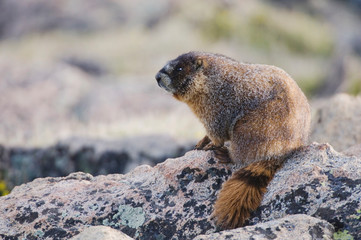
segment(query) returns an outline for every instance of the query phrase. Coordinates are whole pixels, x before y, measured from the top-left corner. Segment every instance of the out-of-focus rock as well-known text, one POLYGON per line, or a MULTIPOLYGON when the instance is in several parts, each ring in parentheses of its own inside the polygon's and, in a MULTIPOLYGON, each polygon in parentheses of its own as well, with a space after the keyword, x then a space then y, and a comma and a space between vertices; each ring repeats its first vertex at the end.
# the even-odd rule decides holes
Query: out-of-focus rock
MULTIPOLYGON (((190 151, 182 158, 170 159, 152 168, 144 165, 137 168, 125 175, 114 174, 94 177, 89 174, 76 173, 60 178, 41 178, 14 188, 10 194, 0 198, 0 237, 11 238, 43 239, 48 238, 70 238, 91 225, 102 225, 109 226, 137 239, 191 239, 201 234, 211 234, 218 230, 210 217, 214 202, 222 184, 238 166, 219 164, 210 151, 190 151)), ((336 233, 346 233, 356 239, 361 238, 360 228, 361 190, 361 158, 351 157, 335 152, 328 144, 312 144, 293 156, 277 174, 270 184, 261 205, 253 214, 248 224, 254 225, 282 218, 288 215, 303 214, 325 220, 334 226, 336 233)), ((323 230, 316 227, 312 234, 323 230)), ((309 231, 304 236, 310 236, 309 231)))
POLYGON ((2 120, 0 127, 0 140, 1 144, 10 145, 16 145, 16 142, 21 142, 25 145, 27 139, 35 142, 33 137, 40 138, 48 142, 53 142, 49 135, 61 135, 64 129, 68 126, 72 125, 79 126, 74 119, 76 119, 76 113, 73 108, 84 95, 93 88, 94 82, 94 78, 80 70, 65 64, 58 64, 41 68, 25 66, 17 68, 13 65, 0 65, 0 72, 3 77, 0 83, 0 105, 2 120), (39 136, 37 132, 43 132, 39 136))
POLYGON ((70 239, 71 240, 131 240, 134 238, 131 238, 125 234, 121 232, 106 226, 91 226, 79 234, 70 239))
MULTIPOLYGON (((173 130, 179 126, 178 121, 179 117, 172 117, 173 111, 187 108, 161 92, 155 82, 145 81, 144 77, 128 76, 117 79, 108 75, 102 75, 102 66, 76 66, 62 62, 42 66, 24 66, 20 68, 14 63, 0 65, 0 74, 3 78, 0 82, 0 108, 1 112, 0 135, 0 144, 7 146, 46 146, 59 140, 76 136, 110 139, 130 136, 161 133, 175 135, 173 130), (89 71, 94 73, 88 75, 89 71), (172 125, 168 126, 170 120, 172 125)), ((75 64, 89 64, 87 60, 82 59, 75 64)), ((182 127, 180 131, 185 131, 182 127)))
POLYGON ((302 214, 298 214, 294 215, 291 215, 278 219, 263 223, 257 224, 257 225, 240 228, 207 235, 200 235, 193 240, 247 240, 251 239, 258 240, 281 239, 314 239, 331 240, 333 235, 334 229, 332 225, 326 221, 322 220, 302 214))
POLYGON ((69 1, 67 0, 59 2, 55 1, 30 0, 25 2, 20 2, 8 0, 2 0, 0 3, 0 38, 13 37, 17 37, 36 32, 43 32, 58 29, 84 32, 107 27, 124 22, 126 17, 122 6, 112 1, 101 1, 97 0, 85 1, 69 1), (79 14, 80 9, 88 14, 79 14))
POLYGON ((354 156, 361 157, 361 144, 359 144, 354 146, 353 146, 343 151, 344 154, 354 156))
POLYGON ((68 56, 70 57, 65 57, 61 60, 64 62, 85 72, 91 75, 99 76, 103 75, 107 73, 107 71, 103 65, 99 62, 98 62, 93 59, 88 59, 71 56, 72 57, 68 56))
POLYGON ((93 175, 101 175, 117 173, 126 173, 138 166, 144 164, 153 166, 167 159, 182 156, 184 153, 193 148, 194 143, 178 141, 171 137, 163 135, 152 135, 127 138, 119 140, 102 140, 75 138, 62 141, 55 145, 45 148, 10 148, 0 147, 0 174, 7 183, 9 188, 31 181, 36 178, 49 176, 56 177, 65 176, 73 172, 81 171, 89 173, 93 175))
POLYGON ((167 17, 176 4, 172 1, 157 0, 149 4, 145 1, 133 0, 116 1, 106 0, 81 0, 73 1, 69 0, 57 1, 29 0, 25 2, 21 2, 9 0, 0 0, 0 38, 8 38, 21 37, 28 34, 58 30, 62 30, 78 32, 85 32, 98 31, 127 24, 132 25, 139 24, 147 27, 151 27, 158 23, 158 21, 167 17))
POLYGON ((356 97, 344 94, 338 94, 329 99, 324 99, 314 103, 312 106, 313 111, 311 133, 311 140, 318 142, 329 142, 336 150, 341 151, 345 150, 357 144, 361 144, 361 96, 356 97))

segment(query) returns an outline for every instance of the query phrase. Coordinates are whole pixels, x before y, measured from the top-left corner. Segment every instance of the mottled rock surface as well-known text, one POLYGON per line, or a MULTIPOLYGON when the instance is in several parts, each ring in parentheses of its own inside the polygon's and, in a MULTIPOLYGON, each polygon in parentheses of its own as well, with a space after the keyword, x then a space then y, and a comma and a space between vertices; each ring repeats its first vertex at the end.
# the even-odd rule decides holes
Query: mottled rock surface
POLYGON ((342 231, 346 231, 357 239, 361 239, 361 224, 360 220, 361 214, 361 158, 354 156, 346 156, 337 152, 328 144, 312 145, 307 148, 297 156, 289 161, 279 173, 275 177, 268 187, 269 190, 263 200, 262 205, 257 211, 253 213, 249 223, 253 224, 276 219, 284 216, 288 214, 305 214, 326 220, 334 226, 336 232, 342 231))
POLYGON ((70 239, 71 240, 122 240, 131 240, 134 238, 131 238, 125 234, 121 232, 106 226, 91 226, 79 234, 70 239))
POLYGON ((312 141, 321 142, 326 142, 330 144, 338 151, 342 151, 357 144, 361 144, 361 96, 352 96, 345 94, 338 94, 328 99, 322 99, 312 104, 313 116, 312 115, 311 137, 312 141))
POLYGON ((185 157, 178 159, 170 159, 152 168, 145 165, 139 167, 126 175, 118 174, 94 177, 89 174, 75 173, 63 178, 51 178, 37 179, 30 183, 15 187, 11 194, 1 198, 0 209, 0 215, 5 217, 0 219, 0 236, 25 237, 32 239, 51 237, 68 238, 80 232, 88 225, 105 225, 122 231, 129 236, 141 239, 169 238, 173 236, 180 239, 194 237, 200 234, 213 232, 215 227, 208 219, 215 197, 216 192, 220 187, 222 182, 231 172, 229 167, 217 164, 210 152, 195 151, 187 153, 185 157))
POLYGON ((332 225, 326 221, 322 220, 302 214, 296 214, 287 216, 280 219, 258 224, 254 226, 250 226, 206 235, 200 235, 193 240, 247 240, 251 239, 258 240, 281 239, 296 239, 294 240, 310 239, 331 240, 333 235, 334 229, 332 225))
MULTIPOLYGON (((230 176, 232 171, 239 166, 219 164, 211 152, 199 151, 190 151, 182 158, 170 159, 154 167, 142 166, 125 175, 116 174, 96 177, 82 173, 73 173, 66 177, 37 179, 32 182, 14 188, 11 194, 0 198, 0 237, 11 239, 26 237, 28 239, 69 238, 81 232, 90 225, 105 225, 119 230, 136 239, 191 239, 201 234, 210 234, 218 231, 210 217, 212 207, 222 183, 230 176)), ((261 206, 252 216, 248 224, 254 225, 282 218, 288 215, 305 214, 328 221, 335 227, 336 233, 345 232, 356 239, 361 238, 361 219, 361 158, 351 157, 335 152, 328 144, 312 144, 291 158, 277 174, 268 189, 261 206)))

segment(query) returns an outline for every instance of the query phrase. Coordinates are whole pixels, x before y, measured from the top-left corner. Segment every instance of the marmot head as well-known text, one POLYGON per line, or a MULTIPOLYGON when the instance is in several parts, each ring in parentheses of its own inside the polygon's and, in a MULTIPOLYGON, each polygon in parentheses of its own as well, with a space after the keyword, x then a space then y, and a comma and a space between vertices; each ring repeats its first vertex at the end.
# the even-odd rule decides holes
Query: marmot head
POLYGON ((190 52, 185 54, 181 55, 175 59, 170 61, 157 73, 155 77, 160 87, 173 94, 177 98, 181 96, 186 94, 190 87, 192 83, 201 70, 205 63, 201 55, 196 52, 190 52))

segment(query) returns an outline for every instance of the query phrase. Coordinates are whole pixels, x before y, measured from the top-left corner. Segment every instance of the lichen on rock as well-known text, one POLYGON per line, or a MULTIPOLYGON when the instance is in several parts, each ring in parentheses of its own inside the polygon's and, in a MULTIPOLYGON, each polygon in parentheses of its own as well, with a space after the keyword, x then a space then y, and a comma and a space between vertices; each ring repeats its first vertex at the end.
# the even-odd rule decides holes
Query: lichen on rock
MULTIPOLYGON (((0 198, 0 237, 8 239, 20 238, 33 239, 60 238, 70 238, 81 232, 90 226, 105 225, 120 231, 136 239, 191 239, 203 234, 207 235, 219 231, 211 218, 214 203, 222 184, 239 166, 218 163, 211 151, 191 151, 182 157, 168 160, 153 167, 143 165, 125 175, 119 174, 102 175, 95 177, 88 174, 78 172, 65 177, 36 179, 32 182, 17 187, 8 195, 0 198)), ((304 214, 330 222, 338 233, 345 231, 356 239, 361 238, 359 217, 361 208, 361 158, 354 156, 349 156, 336 152, 329 145, 313 143, 289 159, 270 184, 261 205, 253 214, 247 224, 262 232, 260 225, 297 214, 304 214)), ((310 229, 314 227, 314 232, 324 231, 325 225, 310 224, 310 229)), ((334 230, 326 227, 331 235, 334 230)))
POLYGON ((302 214, 297 214, 295 215, 288 215, 286 217, 255 225, 211 234, 207 235, 200 235, 193 240, 220 240, 224 239, 231 240, 245 240, 252 239, 257 240, 280 239, 315 239, 332 240, 333 226, 326 221, 315 218, 302 214))

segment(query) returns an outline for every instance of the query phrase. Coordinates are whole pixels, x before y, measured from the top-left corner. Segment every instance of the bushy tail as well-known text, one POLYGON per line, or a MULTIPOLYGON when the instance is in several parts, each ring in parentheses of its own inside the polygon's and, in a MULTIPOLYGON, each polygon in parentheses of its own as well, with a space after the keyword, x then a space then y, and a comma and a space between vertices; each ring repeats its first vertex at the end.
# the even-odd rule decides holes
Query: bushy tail
POLYGON ((272 159, 253 163, 246 167, 242 168, 235 172, 229 180, 224 183, 214 207, 213 217, 215 217, 217 225, 225 229, 231 229, 240 227, 244 224, 245 220, 249 218, 251 212, 257 209, 261 203, 263 196, 267 189, 268 184, 273 178, 277 170, 281 168, 285 159, 272 159))

